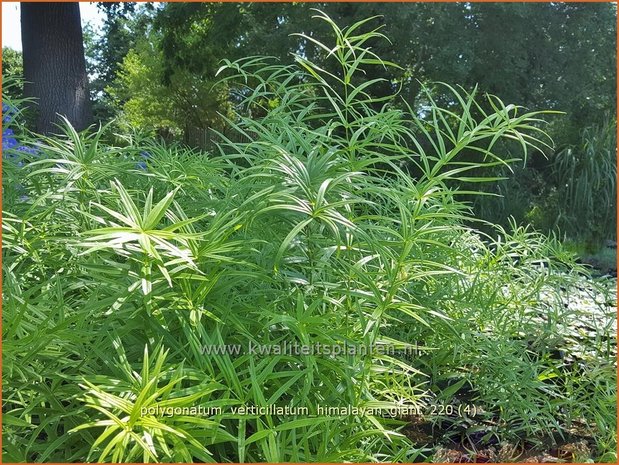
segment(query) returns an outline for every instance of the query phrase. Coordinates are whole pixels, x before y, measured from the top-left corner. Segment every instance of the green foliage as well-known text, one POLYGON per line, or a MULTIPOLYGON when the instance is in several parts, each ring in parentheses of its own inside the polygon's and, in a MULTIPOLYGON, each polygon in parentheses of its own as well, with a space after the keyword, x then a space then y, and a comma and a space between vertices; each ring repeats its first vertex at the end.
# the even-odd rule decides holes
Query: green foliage
POLYGON ((552 162, 553 173, 557 185, 560 228, 572 237, 590 240, 594 243, 600 243, 609 238, 616 237, 616 223, 617 197, 616 180, 617 176, 616 123, 615 119, 608 119, 603 125, 586 127, 582 132, 580 144, 573 146, 567 146, 556 153, 552 162))
MULTIPOLYGON (((401 70, 368 69, 366 79, 385 78, 403 83, 403 92, 409 101, 417 98, 423 84, 436 81, 458 83, 468 89, 478 85, 482 90, 531 108, 544 107, 568 112, 570 125, 584 125, 597 120, 606 112, 614 113, 614 99, 615 47, 616 7, 610 3, 584 4, 569 3, 521 4, 456 3, 450 4, 399 3, 385 4, 333 2, 323 5, 324 11, 337 22, 350 23, 356 19, 376 16, 391 43, 370 38, 367 46, 384 59, 402 64, 401 70), (458 40, 454 40, 453 31, 458 31, 458 40)), ((181 69, 200 75, 212 75, 220 58, 232 59, 254 54, 273 56, 285 61, 289 54, 301 51, 305 57, 332 73, 338 66, 330 61, 326 52, 310 40, 295 41, 289 34, 301 31, 322 42, 331 34, 328 25, 309 24, 307 19, 311 6, 301 2, 281 5, 276 8, 260 4, 168 4, 156 14, 155 24, 162 34, 163 63, 170 73, 181 69)), ((387 82, 373 86, 373 97, 390 96, 392 87, 387 82)))
MULTIPOLYGON (((565 112, 567 116, 556 118, 547 130, 560 147, 579 146, 579 132, 605 124, 603 115, 615 113, 614 87, 616 8, 613 3, 571 4, 555 3, 502 4, 474 3, 395 3, 378 6, 371 3, 334 3, 322 5, 326 13, 337 22, 347 23, 356 18, 376 16, 390 42, 370 37, 365 45, 386 61, 401 63, 401 68, 371 67, 353 85, 373 80, 374 84, 364 89, 374 99, 388 99, 396 87, 404 99, 420 108, 428 103, 428 89, 432 89, 431 97, 447 109, 456 104, 448 87, 434 86, 433 81, 457 83, 467 90, 479 89, 529 108, 548 108, 565 112), (453 30, 458 31, 458 40, 453 40, 453 30)), ((220 114, 232 119, 231 106, 238 103, 240 96, 230 95, 225 86, 214 87, 214 76, 221 59, 234 60, 247 55, 269 55, 285 62, 290 54, 296 53, 333 75, 339 75, 339 65, 318 44, 331 34, 328 24, 307 24, 310 5, 302 2, 278 5, 276 9, 267 4, 170 3, 109 16, 104 37, 93 50, 101 66, 96 83, 105 112, 120 114, 123 127, 132 126, 170 139, 182 137, 189 146, 212 149, 213 130, 227 132, 220 114)), ((564 197, 547 154, 533 153, 531 161, 522 168, 495 170, 495 178, 511 177, 509 182, 486 187, 485 191, 499 196, 472 200, 478 217, 506 225, 509 217, 531 222, 543 231, 558 230, 572 239, 595 243, 614 229, 611 224, 595 228, 572 228, 571 207, 562 204, 564 197)), ((583 179, 581 188, 590 193, 598 188, 583 179)), ((486 113, 494 110, 485 101, 480 103, 486 113)), ((227 138, 239 135, 226 132, 227 138)))
POLYGON ((183 367, 169 365, 165 366, 167 351, 158 350, 152 367, 147 346, 144 353, 142 370, 139 374, 133 371, 119 343, 116 348, 119 352, 118 368, 123 372, 124 380, 96 386, 87 381, 81 387, 87 391, 85 398, 87 406, 101 412, 106 419, 83 424, 69 432, 77 432, 85 428, 106 427, 92 446, 91 451, 96 450, 100 444, 106 444, 96 462, 102 462, 112 453, 111 461, 115 463, 139 460, 146 462, 156 461, 159 457, 158 450, 162 451, 168 458, 181 462, 191 462, 197 458, 205 462, 213 461, 213 457, 203 448, 206 441, 210 443, 234 440, 216 421, 181 415, 165 415, 166 409, 176 409, 191 408, 195 402, 224 387, 215 383, 195 385, 189 388, 182 388, 181 382, 187 378, 195 380, 195 372, 193 377, 183 374, 183 367), (120 411, 121 418, 114 413, 120 411), (134 447, 128 448, 129 443, 134 447))
MULTIPOLYGON (((443 85, 451 105, 440 105, 428 90, 424 113, 396 105, 394 96, 375 97, 371 88, 385 84, 381 77, 367 79, 373 69, 399 69, 375 54, 366 44, 384 39, 371 18, 343 29, 324 13, 317 13, 318 22, 331 30, 331 42, 300 36, 325 52, 328 69, 301 52, 292 66, 262 56, 224 62, 221 86, 239 96, 238 112, 226 122, 240 137, 221 135, 216 153, 206 153, 125 135, 122 148, 105 143, 110 126, 79 134, 66 124, 63 136, 39 138, 40 159, 3 162, 3 269, 3 447, 6 461, 311 462, 409 462, 428 459, 427 451, 406 436, 407 419, 383 413, 395 408, 429 409, 433 405, 476 404, 485 438, 553 440, 584 414, 592 433, 600 433, 598 457, 614 449, 615 413, 608 400, 614 392, 610 327, 598 328, 595 341, 583 341, 590 363, 580 372, 551 354, 567 338, 559 332, 571 317, 585 319, 585 312, 564 307, 561 288, 572 290, 587 273, 557 241, 521 227, 494 228, 496 239, 486 238, 467 224, 475 220, 460 194, 495 178, 491 168, 513 162, 498 150, 500 140, 514 141, 524 155, 549 143, 538 125, 542 112, 528 112, 488 95, 482 102, 474 93, 443 85), (374 408, 383 412, 346 415, 321 414, 319 407, 374 408), (309 346, 314 352, 251 351, 250 347, 281 347, 285 344, 309 346), (377 346, 421 350, 417 353, 371 351, 377 346), (357 351, 316 352, 317 347, 357 347, 357 351), (243 407, 276 407, 282 410, 238 412, 243 407), (592 409, 583 413, 583 400, 594 398, 592 409)), ((450 435, 461 434, 472 441, 480 431, 473 415, 430 417, 450 435)))
POLYGON ((93 114, 95 121, 107 122, 116 116, 118 112, 110 95, 106 89, 115 79, 120 66, 128 52, 134 48, 139 38, 145 36, 152 20, 152 11, 153 7, 151 3, 145 3, 138 7, 132 2, 101 2, 97 4, 100 12, 105 12, 103 24, 99 31, 95 30, 89 23, 83 27, 85 54, 89 79, 89 88, 93 105, 93 114))
POLYGON ((145 44, 143 48, 148 48, 142 53, 132 50, 123 58, 122 67, 117 76, 116 87, 106 89, 118 107, 122 108, 121 119, 121 124, 125 121, 129 125, 138 129, 159 130, 166 130, 178 136, 181 132, 181 123, 175 121, 174 108, 174 96, 161 84, 157 66, 158 62, 155 58, 157 51, 145 44))
MULTIPOLYGON (((581 140, 576 144, 563 146, 550 154, 548 167, 542 167, 536 162, 516 168, 513 177, 490 187, 487 192, 500 197, 476 199, 475 209, 482 218, 495 223, 504 222, 507 217, 512 216, 520 222, 530 223, 540 231, 554 232, 565 238, 582 243, 580 254, 595 252, 608 240, 616 237, 616 122, 609 118, 604 124, 585 127, 581 132, 581 140)), ((502 167, 497 175, 507 177, 510 171, 502 167)))
POLYGON ((228 95, 225 86, 218 85, 213 81, 202 75, 190 73, 181 69, 167 75, 162 60, 163 55, 159 45, 160 39, 153 33, 146 39, 139 40, 136 46, 127 53, 122 62, 113 86, 106 87, 106 91, 111 97, 117 107, 121 109, 120 116, 120 123, 122 127, 154 132, 164 136, 188 136, 192 128, 211 129, 223 129, 222 115, 229 113, 228 95))
POLYGON ((12 87, 10 84, 4 92, 12 98, 15 99, 23 98, 23 70, 22 53, 7 47, 3 47, 2 52, 2 67, 3 89, 11 81, 18 83, 12 87))

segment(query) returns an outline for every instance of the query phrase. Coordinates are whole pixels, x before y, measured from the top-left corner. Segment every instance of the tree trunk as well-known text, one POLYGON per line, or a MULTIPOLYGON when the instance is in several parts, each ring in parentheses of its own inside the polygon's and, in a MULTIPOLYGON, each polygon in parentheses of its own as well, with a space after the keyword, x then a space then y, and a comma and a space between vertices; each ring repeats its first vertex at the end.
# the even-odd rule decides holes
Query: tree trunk
POLYGON ((24 90, 25 97, 35 97, 37 117, 36 130, 41 133, 56 132, 56 125, 60 120, 59 115, 65 116, 78 131, 86 128, 92 121, 92 112, 88 89, 88 79, 86 68, 79 4, 75 2, 65 3, 33 3, 21 2, 21 27, 25 83, 24 90))

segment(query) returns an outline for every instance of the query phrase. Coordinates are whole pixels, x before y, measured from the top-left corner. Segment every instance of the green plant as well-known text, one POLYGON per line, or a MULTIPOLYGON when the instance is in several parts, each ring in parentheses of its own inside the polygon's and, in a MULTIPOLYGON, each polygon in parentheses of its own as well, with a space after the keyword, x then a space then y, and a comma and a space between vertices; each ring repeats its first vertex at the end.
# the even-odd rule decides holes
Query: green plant
MULTIPOLYGON (((407 437, 407 416, 396 413, 404 407, 424 411, 437 404, 478 404, 480 419, 438 415, 427 420, 444 429, 446 438, 461 434, 474 443, 482 421, 494 422, 483 436, 539 439, 565 433, 568 421, 580 411, 567 397, 567 372, 551 354, 563 341, 560 330, 571 312, 563 307, 561 288, 572 288, 585 272, 557 241, 513 224, 488 238, 469 225, 475 220, 459 186, 494 180, 482 170, 511 163, 496 151, 499 139, 516 141, 524 152, 549 142, 538 127, 539 114, 487 97, 493 111, 484 111, 475 94, 444 85, 458 107, 443 108, 429 96, 428 119, 395 107, 393 98, 374 99, 368 90, 382 80, 362 81, 365 67, 394 67, 371 53, 365 42, 382 38, 378 30, 362 33, 370 19, 342 29, 321 12, 316 16, 333 30, 334 45, 317 44, 342 72, 329 73, 299 55, 298 66, 279 65, 259 56, 227 63, 220 69, 226 84, 243 96, 241 106, 263 116, 231 118, 228 123, 245 142, 222 136, 216 153, 209 154, 126 136, 123 148, 107 144, 109 127, 77 133, 67 125, 63 136, 39 138, 40 158, 20 165, 7 159, 4 189, 13 193, 4 204, 3 238, 4 454, 9 461, 110 461, 357 462, 407 462, 426 459, 429 450, 407 437), (204 412, 163 414, 154 407, 210 408, 204 412), (468 150, 478 155, 475 160, 461 158, 468 150), (299 352, 284 347, 308 347, 299 352), (420 347, 420 355, 405 352, 420 347)), ((569 386, 582 400, 592 387, 600 403, 594 412, 605 431, 598 455, 611 449, 607 377, 582 379, 569 386)), ((601 343, 591 346, 601 360, 610 356, 601 343)))
MULTIPOLYGON (((190 462, 196 458, 208 462, 214 460, 204 445, 224 441, 231 441, 235 438, 226 433, 217 421, 199 418, 193 413, 199 400, 224 387, 216 383, 203 383, 183 388, 182 383, 188 376, 183 373, 183 368, 165 364, 168 352, 160 349, 155 351, 155 358, 152 367, 147 347, 145 348, 142 371, 139 375, 133 371, 119 343, 116 344, 120 358, 116 365, 123 374, 124 380, 96 386, 87 381, 81 387, 88 391, 85 399, 87 406, 102 413, 106 419, 83 424, 68 432, 76 432, 86 428, 106 427, 92 446, 91 450, 96 450, 99 445, 106 444, 97 460, 102 463, 111 453, 112 462, 171 460, 190 462)), ((200 377, 198 373, 188 377, 194 381, 200 377)))
POLYGON ((559 229, 575 239, 584 238, 594 244, 600 244, 605 240, 616 237, 616 179, 617 175, 616 158, 616 121, 608 117, 604 124, 583 128, 580 145, 565 147, 556 153, 552 162, 552 168, 556 180, 558 192, 560 214, 559 229))

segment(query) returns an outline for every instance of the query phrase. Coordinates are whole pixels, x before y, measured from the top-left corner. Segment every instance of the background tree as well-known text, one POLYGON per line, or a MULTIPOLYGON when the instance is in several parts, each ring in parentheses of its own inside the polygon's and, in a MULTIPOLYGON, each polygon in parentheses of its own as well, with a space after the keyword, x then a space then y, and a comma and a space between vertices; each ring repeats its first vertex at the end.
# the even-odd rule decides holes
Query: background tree
POLYGON ((82 31, 80 19, 79 3, 21 3, 22 40, 25 84, 24 92, 26 96, 35 98, 37 102, 36 131, 43 133, 54 131, 59 115, 65 116, 77 130, 85 129, 93 121, 88 86, 82 31))
POLYGON ((89 24, 84 29, 84 34, 88 72, 90 79, 90 90, 93 102, 93 116, 96 121, 106 122, 115 117, 118 112, 110 95, 107 90, 110 83, 114 81, 125 56, 135 47, 138 39, 143 37, 147 34, 146 29, 152 21, 150 13, 155 7, 149 3, 144 3, 136 10, 136 2, 100 2, 96 5, 104 17, 103 24, 100 32, 95 31, 89 24))
MULTIPOLYGON (((221 56, 227 55, 222 46, 214 37, 225 36, 222 32, 206 38, 189 30, 179 35, 179 40, 186 41, 182 45, 162 44, 163 39, 168 33, 168 24, 173 30, 174 16, 158 15, 140 5, 133 14, 121 19, 125 24, 124 32, 111 29, 106 30, 109 36, 115 36, 114 40, 130 31, 140 31, 129 39, 135 43, 116 64, 115 80, 105 86, 104 91, 110 98, 111 108, 117 108, 119 124, 128 125, 143 131, 182 139, 193 145, 205 145, 199 141, 208 142, 207 129, 224 130, 224 117, 230 104, 225 86, 215 86, 215 71, 221 56), (165 49, 170 46, 180 52, 178 57, 165 49), (186 53, 187 49, 194 49, 194 53, 186 53), (190 57, 185 62, 181 61, 184 56, 190 57), (199 44, 190 42, 199 39, 199 44)), ((179 8, 170 10, 181 17, 192 14, 192 4, 178 4, 179 8)), ((202 28, 208 29, 210 23, 205 16, 202 28)))

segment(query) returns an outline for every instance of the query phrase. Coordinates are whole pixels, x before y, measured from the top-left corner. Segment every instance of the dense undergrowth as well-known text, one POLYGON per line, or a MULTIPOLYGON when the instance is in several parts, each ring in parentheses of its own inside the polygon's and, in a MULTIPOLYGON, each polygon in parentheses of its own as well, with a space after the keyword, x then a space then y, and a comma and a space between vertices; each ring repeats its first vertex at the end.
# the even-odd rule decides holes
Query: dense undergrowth
MULTIPOLYGON (((296 462, 432 460, 433 448, 411 435, 411 411, 418 410, 444 441, 453 441, 470 449, 507 443, 522 447, 547 447, 578 435, 597 438, 588 458, 616 461, 614 330, 610 325, 597 327, 594 338, 585 338, 581 353, 570 352, 565 329, 568 320, 588 318, 565 304, 567 295, 587 277, 587 271, 555 240, 514 224, 510 231, 496 227, 494 239, 471 228, 471 207, 461 201, 457 183, 494 180, 468 176, 481 168, 511 163, 494 150, 498 140, 513 140, 525 151, 547 144, 538 113, 448 87, 457 111, 430 104, 425 118, 370 98, 365 91, 377 82, 362 80, 365 66, 396 66, 379 60, 364 43, 381 38, 378 32, 361 33, 366 21, 342 30, 321 15, 333 28, 334 44, 319 46, 342 66, 339 75, 328 74, 300 56, 288 67, 257 56, 225 65, 220 72, 236 92, 239 108, 255 115, 229 122, 247 142, 219 141, 219 153, 203 153, 130 135, 112 136, 105 127, 79 134, 66 125, 59 137, 34 137, 16 126, 15 133, 31 150, 5 149, 3 155, 3 440, 4 461, 147 461, 296 462), (324 407, 373 408, 371 413, 321 415, 324 407), (262 354, 254 348, 285 346, 309 347, 309 351, 262 354), (288 412, 239 413, 240 406, 278 406, 288 412), (471 148, 479 159, 465 162, 458 156, 471 148)), ((590 281, 609 300, 603 285, 590 281)))

